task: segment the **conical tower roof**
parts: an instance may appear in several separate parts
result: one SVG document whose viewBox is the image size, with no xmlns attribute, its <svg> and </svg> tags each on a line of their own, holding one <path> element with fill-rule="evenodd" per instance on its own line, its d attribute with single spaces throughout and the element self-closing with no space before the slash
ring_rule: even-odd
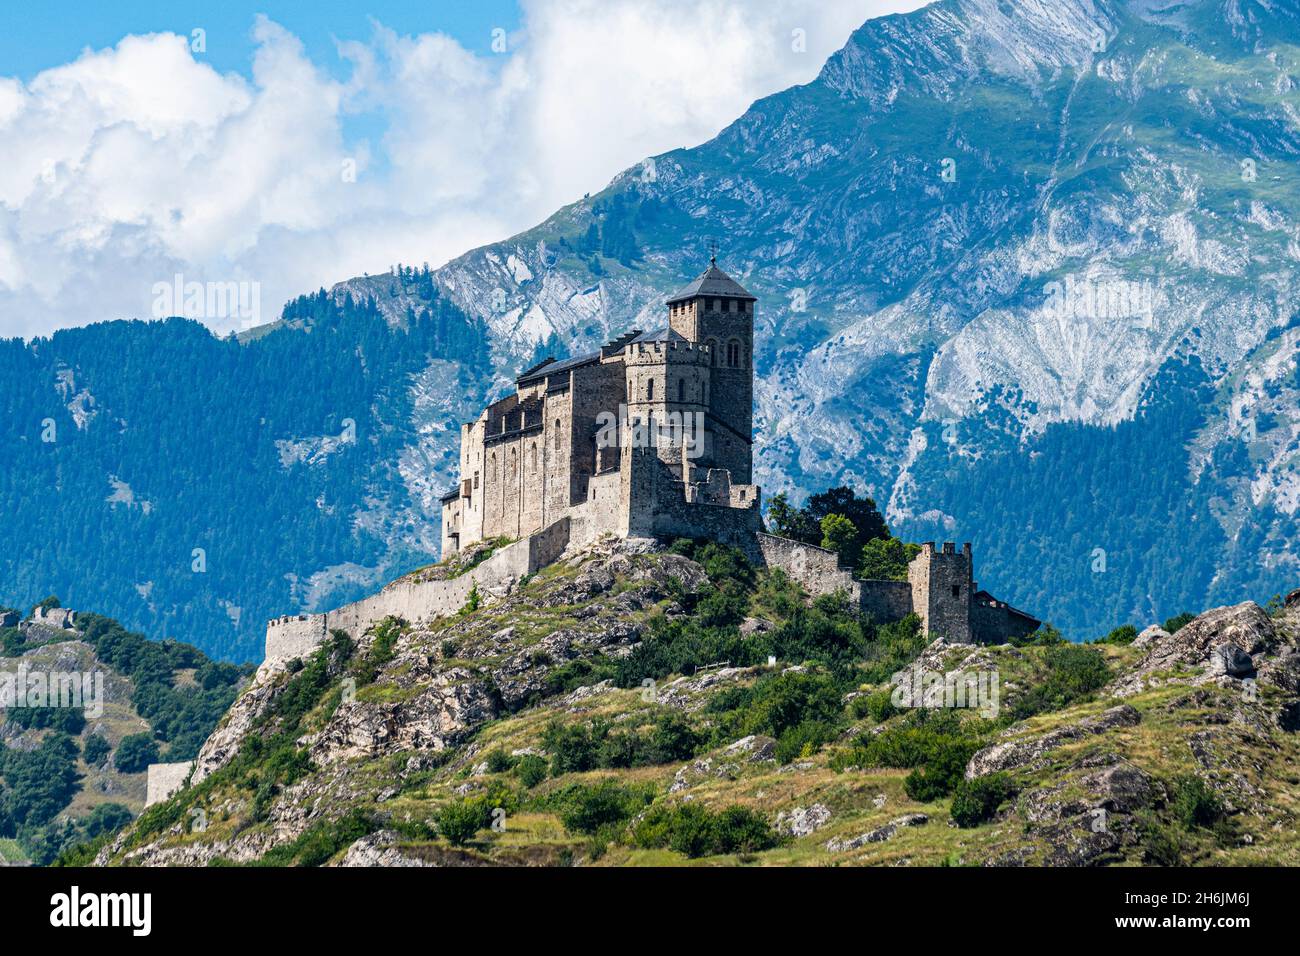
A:
<svg viewBox="0 0 1300 956">
<path fill-rule="evenodd" d="M 756 297 L 752 295 L 734 280 L 716 266 L 716 260 L 711 258 L 709 267 L 698 277 L 667 300 L 668 305 L 704 296 L 708 297 L 729 298 L 751 301 L 756 301 Z"/>
</svg>

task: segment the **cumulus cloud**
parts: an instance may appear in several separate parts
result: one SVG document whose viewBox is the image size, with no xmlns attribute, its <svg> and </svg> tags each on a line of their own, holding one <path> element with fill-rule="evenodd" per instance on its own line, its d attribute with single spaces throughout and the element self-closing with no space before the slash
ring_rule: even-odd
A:
<svg viewBox="0 0 1300 956">
<path fill-rule="evenodd" d="M 861 0 L 829 6 L 813 0 L 760 0 L 742 5 L 715 0 L 539 0 L 525 3 L 522 26 L 503 52 L 477 56 L 443 33 L 403 36 L 376 22 L 371 37 L 337 44 L 348 75 L 342 81 L 307 56 L 298 38 L 265 17 L 255 21 L 252 77 L 217 72 L 177 34 L 134 35 L 23 82 L 0 78 L 0 137 L 6 144 L 6 162 L 0 165 L 0 334 L 29 336 L 91 321 L 151 315 L 162 287 L 179 275 L 187 282 L 257 284 L 258 313 L 179 309 L 225 331 L 272 319 L 290 296 L 398 261 L 440 263 L 471 248 L 529 227 L 647 156 L 706 141 L 755 99 L 814 77 L 823 62 L 868 16 L 921 6 L 921 0 Z M 360 119 L 374 139 L 347 136 Z"/>
</svg>

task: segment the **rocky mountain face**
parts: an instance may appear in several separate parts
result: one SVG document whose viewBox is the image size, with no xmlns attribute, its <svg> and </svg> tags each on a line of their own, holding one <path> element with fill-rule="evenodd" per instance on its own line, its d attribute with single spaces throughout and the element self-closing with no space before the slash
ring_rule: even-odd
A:
<svg viewBox="0 0 1300 956">
<path fill-rule="evenodd" d="M 1269 612 L 1250 602 L 1208 611 L 1170 634 L 1157 626 L 1101 645 L 954 646 L 917 638 L 915 618 L 885 628 L 858 621 L 832 598 L 808 600 L 780 576 L 755 571 L 721 548 L 648 552 L 613 543 L 575 554 L 496 600 L 426 625 L 387 620 L 356 639 L 341 633 L 307 660 L 263 668 L 204 747 L 191 786 L 151 810 L 98 851 L 99 864 L 166 865 L 223 862 L 317 865 L 626 865 L 667 863 L 1093 865 L 1145 862 L 1294 865 L 1299 859 L 1292 795 L 1300 740 L 1300 590 Z M 959 685 L 971 695 L 950 700 L 943 693 Z"/>
<path fill-rule="evenodd" d="M 1300 235 L 1293 182 L 1300 148 L 1299 15 L 1292 5 L 1244 0 L 1168 4 L 1139 0 L 943 0 L 914 13 L 868 21 L 812 82 L 761 100 L 710 143 L 653 157 L 526 233 L 467 254 L 434 273 L 442 294 L 490 327 L 493 369 L 499 388 L 538 353 L 577 353 L 629 328 L 659 325 L 664 294 L 698 271 L 714 241 L 724 266 L 760 297 L 756 462 L 766 490 L 804 492 L 844 481 L 873 492 L 903 535 L 976 540 L 985 583 L 1027 608 L 1077 632 L 1109 625 L 1117 615 L 1164 616 L 1209 595 L 1225 602 L 1274 593 L 1300 560 L 1295 518 L 1300 502 L 1300 327 L 1293 306 Z M 335 293 L 374 294 L 398 313 L 412 304 L 385 294 L 388 276 L 342 282 Z M 1163 556 L 1182 547 L 1180 575 Z"/>
</svg>

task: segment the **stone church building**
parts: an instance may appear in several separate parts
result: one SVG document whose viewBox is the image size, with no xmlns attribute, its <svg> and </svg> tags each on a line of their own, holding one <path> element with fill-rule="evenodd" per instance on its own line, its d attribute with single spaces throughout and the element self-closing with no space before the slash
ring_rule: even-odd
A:
<svg viewBox="0 0 1300 956">
<path fill-rule="evenodd" d="M 975 588 L 970 547 L 924 545 L 905 582 L 856 580 L 827 550 L 763 533 L 759 489 L 753 482 L 753 333 L 756 298 L 711 262 L 701 275 L 666 301 L 666 326 L 650 333 L 635 329 L 591 353 L 561 361 L 549 358 L 518 375 L 515 392 L 487 407 L 475 421 L 462 425 L 459 484 L 442 499 L 444 558 L 480 540 L 552 538 L 560 525 L 569 545 L 581 545 L 607 534 L 637 538 L 706 537 L 737 545 L 763 564 L 781 567 L 813 593 L 844 590 L 861 610 L 881 622 L 917 612 L 925 632 L 957 642 L 996 641 L 1035 630 L 1040 622 Z"/>
</svg>

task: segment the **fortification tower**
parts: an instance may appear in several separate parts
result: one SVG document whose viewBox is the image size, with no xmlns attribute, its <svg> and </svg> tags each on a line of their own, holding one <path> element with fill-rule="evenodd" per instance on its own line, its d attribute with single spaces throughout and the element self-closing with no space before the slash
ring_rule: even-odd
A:
<svg viewBox="0 0 1300 956">
<path fill-rule="evenodd" d="M 627 418 L 626 433 L 621 436 L 622 448 L 651 447 L 676 480 L 690 481 L 692 465 L 706 458 L 710 451 L 706 437 L 711 355 L 707 349 L 670 330 L 641 336 L 626 345 L 623 358 L 626 374 Z"/>
<path fill-rule="evenodd" d="M 706 414 L 711 435 L 709 460 L 695 463 L 728 470 L 733 483 L 747 484 L 752 481 L 753 331 L 756 298 L 718 268 L 715 259 L 711 259 L 709 268 L 696 279 L 668 300 L 669 330 L 690 342 L 708 346 L 710 356 L 709 384 Z"/>
<path fill-rule="evenodd" d="M 951 643 L 972 643 L 970 615 L 973 581 L 971 543 L 965 543 L 960 553 L 952 542 L 945 542 L 941 552 L 935 550 L 935 542 L 925 542 L 920 553 L 908 566 L 908 576 L 913 594 L 913 609 L 921 617 L 923 632 L 944 638 Z"/>
</svg>

